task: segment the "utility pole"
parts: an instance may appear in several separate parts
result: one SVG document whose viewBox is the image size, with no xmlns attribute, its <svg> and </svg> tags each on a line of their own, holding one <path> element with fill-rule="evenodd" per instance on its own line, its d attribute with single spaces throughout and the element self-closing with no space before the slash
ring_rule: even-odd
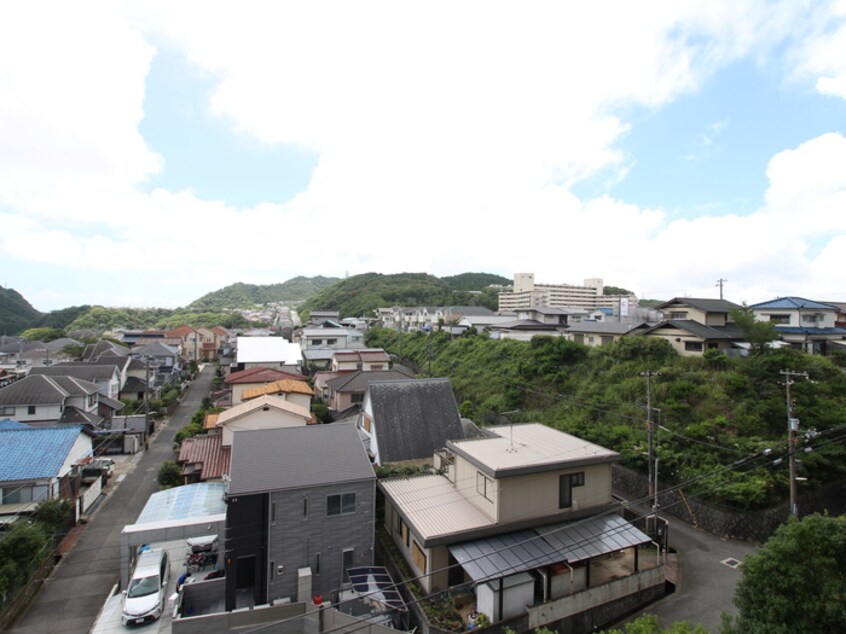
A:
<svg viewBox="0 0 846 634">
<path fill-rule="evenodd" d="M 720 278 L 715 285 L 715 286 L 719 286 L 720 292 L 720 300 L 723 300 L 723 284 L 729 281 L 726 279 Z"/>
<path fill-rule="evenodd" d="M 799 421 L 793 415 L 793 405 L 791 397 L 791 387 L 794 382 L 793 377 L 802 377 L 808 380 L 808 372 L 797 372 L 787 369 L 779 371 L 785 378 L 784 383 L 786 391 L 786 402 L 788 429 L 788 452 L 789 474 L 789 502 L 790 506 L 789 515 L 798 517 L 797 496 L 797 488 L 796 484 L 797 478 L 796 452 L 797 436 Z"/>
<path fill-rule="evenodd" d="M 648 440 L 648 495 L 653 501 L 653 523 L 655 519 L 654 513 L 657 511 L 657 491 L 655 473 L 654 438 L 654 424 L 652 420 L 652 397 L 651 378 L 659 374 L 650 370 L 640 374 L 646 377 L 647 397 L 647 401 L 646 408 L 647 412 L 646 421 Z"/>
</svg>

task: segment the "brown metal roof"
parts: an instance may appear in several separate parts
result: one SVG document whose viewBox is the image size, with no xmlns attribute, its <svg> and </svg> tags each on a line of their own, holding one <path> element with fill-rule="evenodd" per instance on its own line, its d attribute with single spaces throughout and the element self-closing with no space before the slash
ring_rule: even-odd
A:
<svg viewBox="0 0 846 634">
<path fill-rule="evenodd" d="M 178 459 L 179 463 L 189 470 L 195 469 L 195 465 L 202 464 L 201 476 L 201 480 L 207 480 L 220 478 L 224 475 L 229 473 L 230 467 L 231 447 L 222 447 L 222 434 L 196 436 L 184 440 L 180 449 Z"/>
<path fill-rule="evenodd" d="M 242 400 L 246 401 L 264 395 L 276 395 L 286 393 L 297 393 L 312 396 L 315 392 L 306 382 L 288 379 L 282 379 L 262 386 L 246 389 L 242 394 Z"/>
</svg>

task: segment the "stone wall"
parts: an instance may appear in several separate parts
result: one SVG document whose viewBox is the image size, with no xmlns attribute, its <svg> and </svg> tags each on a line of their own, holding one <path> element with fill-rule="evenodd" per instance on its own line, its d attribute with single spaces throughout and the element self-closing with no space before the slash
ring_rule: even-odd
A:
<svg viewBox="0 0 846 634">
<path fill-rule="evenodd" d="M 721 537 L 760 543 L 765 542 L 788 517 L 789 506 L 787 502 L 769 509 L 747 511 L 726 509 L 685 494 L 683 489 L 662 492 L 662 486 L 670 486 L 659 481 L 659 514 L 673 516 Z M 797 504 L 801 515 L 827 511 L 832 514 L 846 513 L 846 480 L 828 484 L 798 496 Z M 615 465 L 612 471 L 612 487 L 615 492 L 629 500 L 645 499 L 648 495 L 648 477 L 623 466 Z M 649 508 L 652 504 L 644 503 L 643 508 Z"/>
</svg>

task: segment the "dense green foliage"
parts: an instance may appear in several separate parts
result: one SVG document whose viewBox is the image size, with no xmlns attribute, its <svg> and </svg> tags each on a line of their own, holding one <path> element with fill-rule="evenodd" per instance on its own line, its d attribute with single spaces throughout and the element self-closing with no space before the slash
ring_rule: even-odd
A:
<svg viewBox="0 0 846 634">
<path fill-rule="evenodd" d="M 90 329 L 99 332 L 106 330 L 155 328 L 160 329 L 172 329 L 184 324 L 194 327 L 211 327 L 219 325 L 229 328 L 249 327 L 250 322 L 237 312 L 226 311 L 213 313 L 181 309 L 176 310 L 159 308 L 108 308 L 100 306 L 93 306 L 67 326 L 66 330 Z"/>
<path fill-rule="evenodd" d="M 29 581 L 39 565 L 52 554 L 52 547 L 73 523 L 73 503 L 68 500 L 44 500 L 36 507 L 31 520 L 19 519 L 0 534 L 0 598 L 9 599 Z"/>
<path fill-rule="evenodd" d="M 511 284 L 512 280 L 495 274 L 485 273 L 465 273 L 452 276 L 447 276 L 440 279 L 453 290 L 460 291 L 478 291 L 482 290 L 488 286 L 495 285 L 507 286 Z"/>
<path fill-rule="evenodd" d="M 494 280 L 505 279 L 481 273 L 465 274 L 441 279 L 425 273 L 406 273 L 387 275 L 376 273 L 367 273 L 346 278 L 307 300 L 300 311 L 304 314 L 311 310 L 338 310 L 342 317 L 373 316 L 375 308 L 394 306 L 432 306 L 477 305 L 495 309 L 497 302 L 497 293 L 484 288 Z M 474 281 L 483 285 L 477 288 L 467 289 Z"/>
<path fill-rule="evenodd" d="M 299 276 L 285 282 L 267 285 L 260 285 L 241 283 L 236 283 L 207 294 L 191 303 L 188 307 L 196 310 L 219 311 L 225 309 L 250 308 L 261 305 L 279 302 L 303 301 L 319 292 L 323 289 L 339 281 L 339 278 L 318 276 L 310 278 Z"/>
<path fill-rule="evenodd" d="M 846 517 L 835 518 L 814 514 L 798 520 L 794 518 L 780 527 L 761 549 L 743 561 L 742 578 L 735 591 L 735 601 L 740 612 L 733 623 L 725 622 L 723 628 L 724 634 L 816 634 L 822 632 L 842 632 L 846 622 Z"/>
<path fill-rule="evenodd" d="M 708 634 L 708 630 L 701 625 L 694 625 L 687 621 L 677 622 L 666 628 L 662 628 L 657 617 L 650 614 L 644 614 L 625 626 L 623 630 L 618 629 L 604 630 L 605 634 Z"/>
<path fill-rule="evenodd" d="M 536 337 L 529 343 L 510 340 L 493 340 L 482 334 L 452 338 L 444 332 L 404 334 L 377 328 L 368 336 L 368 345 L 382 347 L 428 371 L 430 351 L 433 376 L 450 377 L 461 413 L 482 424 L 504 424 L 508 420 L 541 422 L 620 452 L 625 464 L 646 472 L 646 379 L 640 374 L 648 369 L 660 373 L 652 381 L 656 420 L 669 431 L 659 431 L 657 448 L 662 480 L 681 482 L 712 473 L 716 468 L 770 447 L 777 456 L 784 451 L 786 431 L 785 397 L 779 370 L 787 368 L 808 372 L 814 382 L 797 382 L 794 386 L 795 415 L 801 419 L 802 428 L 823 430 L 841 426 L 846 418 L 846 375 L 829 359 L 784 348 L 761 356 L 734 358 L 710 352 L 702 358 L 679 357 L 661 338 L 626 337 L 611 345 L 593 349 L 562 338 Z M 755 468 L 756 463 L 748 467 L 723 471 L 721 476 L 704 479 L 690 492 L 741 508 L 764 508 L 785 498 L 787 487 L 786 467 Z M 803 456 L 810 486 L 846 475 L 846 453 L 838 442 Z M 520 411 L 507 417 L 502 412 Z"/>
<path fill-rule="evenodd" d="M 33 307 L 17 291 L 0 287 L 0 334 L 14 335 L 36 324 L 43 315 Z"/>
<path fill-rule="evenodd" d="M 162 489 L 170 488 L 182 485 L 181 468 L 175 461 L 164 461 L 160 466 L 157 476 L 157 482 Z"/>
<path fill-rule="evenodd" d="M 603 295 L 632 295 L 633 293 L 625 288 L 613 286 L 603 286 Z"/>
<path fill-rule="evenodd" d="M 60 330 L 64 330 L 79 317 L 89 311 L 93 307 L 89 305 L 81 305 L 53 311 L 42 316 L 35 326 L 42 327 L 52 328 Z"/>
<path fill-rule="evenodd" d="M 775 326 L 772 322 L 758 320 L 753 310 L 744 304 L 739 308 L 731 311 L 731 316 L 743 335 L 744 340 L 750 343 L 752 354 L 764 354 L 767 350 L 769 345 L 778 338 L 778 332 Z"/>
<path fill-rule="evenodd" d="M 61 330 L 49 327 L 39 327 L 35 328 L 29 328 L 20 333 L 20 336 L 30 341 L 49 342 L 64 336 L 64 332 Z"/>
</svg>

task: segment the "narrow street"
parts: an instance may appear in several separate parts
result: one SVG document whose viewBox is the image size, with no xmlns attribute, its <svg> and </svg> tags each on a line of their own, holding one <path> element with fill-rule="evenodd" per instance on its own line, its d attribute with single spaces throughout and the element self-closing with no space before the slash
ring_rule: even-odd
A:
<svg viewBox="0 0 846 634">
<path fill-rule="evenodd" d="M 156 432 L 148 451 L 128 457 L 112 478 L 113 484 L 124 473 L 124 479 L 116 485 L 111 485 L 108 497 L 99 507 L 88 523 L 83 526 L 74 545 L 47 579 L 26 613 L 21 617 L 10 631 L 17 634 L 86 634 L 94 623 L 99 611 L 119 577 L 120 565 L 119 539 L 123 527 L 134 522 L 152 493 L 158 490 L 156 479 L 159 467 L 163 461 L 175 459 L 172 447 L 175 433 L 187 423 L 209 394 L 214 370 L 213 366 L 205 366 L 191 386 L 169 420 Z"/>
</svg>

